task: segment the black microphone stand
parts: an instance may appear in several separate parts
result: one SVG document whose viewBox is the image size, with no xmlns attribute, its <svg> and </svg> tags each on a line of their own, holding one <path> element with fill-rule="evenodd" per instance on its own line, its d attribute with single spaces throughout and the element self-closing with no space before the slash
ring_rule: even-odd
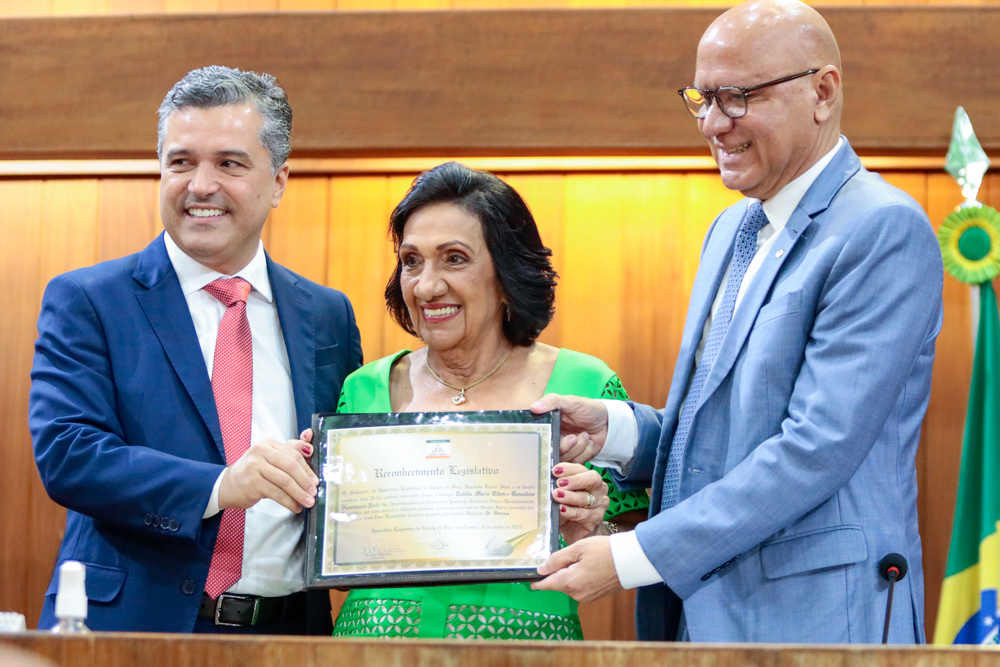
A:
<svg viewBox="0 0 1000 667">
<path fill-rule="evenodd" d="M 879 572 L 882 577 L 889 582 L 888 597 L 883 631 L 882 644 L 887 644 L 889 632 L 894 589 L 895 582 L 903 579 L 907 571 L 907 563 L 905 558 L 901 555 L 897 553 L 889 553 L 881 561 L 879 567 Z"/>
</svg>

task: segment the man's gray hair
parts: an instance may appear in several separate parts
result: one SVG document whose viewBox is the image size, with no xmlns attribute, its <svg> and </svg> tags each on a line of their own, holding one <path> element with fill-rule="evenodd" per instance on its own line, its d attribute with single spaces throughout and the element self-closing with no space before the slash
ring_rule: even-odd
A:
<svg viewBox="0 0 1000 667">
<path fill-rule="evenodd" d="M 258 136 L 259 142 L 269 153 L 273 174 L 286 162 L 290 153 L 290 139 L 292 123 L 292 111 L 287 99 L 287 95 L 274 76 L 220 66 L 207 66 L 190 72 L 167 93 L 159 109 L 157 156 L 161 157 L 169 117 L 176 110 L 189 107 L 202 109 L 222 106 L 250 104 L 263 117 Z"/>
</svg>

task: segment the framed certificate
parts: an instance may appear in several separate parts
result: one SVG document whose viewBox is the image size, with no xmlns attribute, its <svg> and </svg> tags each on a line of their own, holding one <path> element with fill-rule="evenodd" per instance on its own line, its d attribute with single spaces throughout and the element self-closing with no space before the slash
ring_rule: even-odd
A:
<svg viewBox="0 0 1000 667">
<path fill-rule="evenodd" d="M 559 412 L 537 415 L 527 411 L 484 411 L 446 413 L 320 414 L 313 417 L 315 453 L 311 462 L 320 481 L 316 505 L 308 513 L 307 586 L 315 587 L 357 588 L 499 581 L 525 581 L 541 579 L 536 570 L 559 545 L 558 508 L 551 495 L 554 481 L 550 472 L 559 455 Z"/>
</svg>

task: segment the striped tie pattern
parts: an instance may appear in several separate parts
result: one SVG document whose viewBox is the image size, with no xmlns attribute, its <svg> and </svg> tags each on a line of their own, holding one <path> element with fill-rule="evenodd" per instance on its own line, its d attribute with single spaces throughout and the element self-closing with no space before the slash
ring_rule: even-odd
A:
<svg viewBox="0 0 1000 667">
<path fill-rule="evenodd" d="M 228 307 L 219 325 L 213 365 L 212 385 L 221 427 L 227 465 L 233 465 L 250 448 L 252 417 L 253 374 L 252 339 L 246 308 L 251 285 L 241 278 L 218 279 L 203 288 Z M 245 526 L 245 509 L 227 508 L 223 513 L 205 589 L 213 599 L 236 583 L 241 577 Z"/>
<path fill-rule="evenodd" d="M 747 270 L 757 250 L 757 237 L 759 232 L 768 222 L 760 202 L 754 202 L 749 208 L 737 234 L 736 243 L 722 300 L 713 320 L 700 360 L 686 398 L 671 445 L 663 487 L 661 510 L 668 509 L 677 504 L 679 498 L 682 462 L 695 411 L 707 377 L 719 352 L 733 315 L 740 287 Z"/>
</svg>

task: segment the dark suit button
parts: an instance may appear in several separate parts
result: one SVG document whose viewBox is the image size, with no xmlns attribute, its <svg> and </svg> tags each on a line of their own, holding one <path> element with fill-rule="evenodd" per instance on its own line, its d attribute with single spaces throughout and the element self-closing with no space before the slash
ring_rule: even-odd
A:
<svg viewBox="0 0 1000 667">
<path fill-rule="evenodd" d="M 176 532 L 179 528 L 179 522 L 176 520 L 171 519 L 169 523 L 169 530 Z"/>
<path fill-rule="evenodd" d="M 181 587 L 182 592 L 187 595 L 193 595 L 196 589 L 195 582 L 192 580 L 185 580 Z"/>
<path fill-rule="evenodd" d="M 701 581 L 703 581 L 703 582 L 707 581 L 712 577 L 713 573 L 707 573 L 701 577 Z"/>
<path fill-rule="evenodd" d="M 147 525 L 151 525 L 153 517 L 150 513 L 146 513 L 144 519 L 144 523 Z"/>
<path fill-rule="evenodd" d="M 160 525 L 160 517 L 156 515 L 152 515 L 152 526 L 155 527 L 159 527 Z"/>
</svg>

